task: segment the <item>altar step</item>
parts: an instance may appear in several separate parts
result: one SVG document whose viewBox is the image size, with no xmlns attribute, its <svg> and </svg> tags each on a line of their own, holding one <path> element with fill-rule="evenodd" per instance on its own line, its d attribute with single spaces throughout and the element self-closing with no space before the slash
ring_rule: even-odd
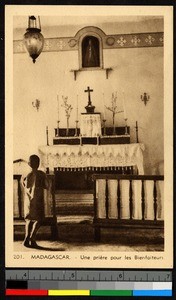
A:
<svg viewBox="0 0 176 300">
<path fill-rule="evenodd" d="M 56 207 L 56 214 L 59 216 L 67 216 L 82 215 L 93 216 L 94 212 L 93 203 L 93 192 L 89 190 L 90 191 L 77 191 L 59 190 L 61 191 L 56 191 L 55 195 Z"/>
</svg>

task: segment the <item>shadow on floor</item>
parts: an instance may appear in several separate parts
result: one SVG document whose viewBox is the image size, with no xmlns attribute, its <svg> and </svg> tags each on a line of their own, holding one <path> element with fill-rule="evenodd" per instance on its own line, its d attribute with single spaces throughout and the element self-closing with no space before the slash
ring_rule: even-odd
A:
<svg viewBox="0 0 176 300">
<path fill-rule="evenodd" d="M 38 241 L 48 240 L 48 244 L 43 246 L 41 245 L 37 250 L 54 251 L 61 251 L 68 250 L 72 251 L 73 248 L 82 247 L 86 249 L 88 248 L 93 251 L 97 250 L 99 246 L 102 248 L 104 244 L 105 251 L 107 247 L 108 248 L 126 247 L 136 251 L 155 251 L 164 251 L 164 229 L 134 229 L 132 228 L 104 229 L 101 230 L 101 239 L 100 243 L 94 242 L 94 232 L 92 224 L 69 224 L 67 225 L 58 225 L 58 233 L 59 231 L 58 241 L 52 242 L 50 234 L 50 228 L 46 226 L 39 229 L 37 237 Z M 15 232 L 15 236 L 14 240 L 18 241 L 23 240 L 24 236 L 24 228 L 21 228 L 21 231 Z M 50 243 L 54 243 L 52 247 L 50 247 Z"/>
</svg>

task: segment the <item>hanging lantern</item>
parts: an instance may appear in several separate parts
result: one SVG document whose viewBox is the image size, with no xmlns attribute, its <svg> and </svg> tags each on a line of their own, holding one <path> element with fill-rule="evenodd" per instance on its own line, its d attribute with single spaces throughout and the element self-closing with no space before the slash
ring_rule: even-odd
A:
<svg viewBox="0 0 176 300">
<path fill-rule="evenodd" d="M 40 31 L 41 31 L 41 28 L 40 19 L 38 16 L 38 23 L 35 16 L 29 16 L 28 27 L 26 30 L 26 32 L 24 35 L 24 44 L 29 54 L 35 64 L 36 59 L 40 54 L 42 51 L 44 44 L 44 38 Z"/>
</svg>

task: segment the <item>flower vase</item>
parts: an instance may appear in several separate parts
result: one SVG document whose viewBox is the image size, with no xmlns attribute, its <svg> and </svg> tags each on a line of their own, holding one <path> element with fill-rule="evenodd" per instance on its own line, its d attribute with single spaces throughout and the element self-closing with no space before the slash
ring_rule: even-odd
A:
<svg viewBox="0 0 176 300">
<path fill-rule="evenodd" d="M 113 135 L 116 135 L 115 120 L 115 115 L 113 113 Z"/>
<path fill-rule="evenodd" d="M 67 125 L 66 132 L 66 136 L 69 136 L 69 118 L 67 118 Z"/>
</svg>

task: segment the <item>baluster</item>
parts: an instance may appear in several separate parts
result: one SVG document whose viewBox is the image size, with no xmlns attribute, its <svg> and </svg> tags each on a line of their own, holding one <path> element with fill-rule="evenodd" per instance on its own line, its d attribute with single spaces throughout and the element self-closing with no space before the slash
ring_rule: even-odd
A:
<svg viewBox="0 0 176 300">
<path fill-rule="evenodd" d="M 121 203 L 121 198 L 120 200 L 121 196 L 120 185 L 120 181 L 118 178 L 117 196 L 117 205 L 118 215 L 118 219 L 122 218 L 121 217 L 121 213 L 120 209 Z"/>
<path fill-rule="evenodd" d="M 22 200 L 21 187 L 20 183 L 21 175 L 20 178 L 19 176 L 17 180 L 18 184 L 18 201 L 19 215 L 20 220 L 22 217 Z"/>
<path fill-rule="evenodd" d="M 129 198 L 130 212 L 130 219 L 132 219 L 133 209 L 133 197 L 132 184 L 132 180 L 130 180 L 129 191 Z"/>
<path fill-rule="evenodd" d="M 97 182 L 94 178 L 94 218 L 97 219 L 97 198 L 96 197 L 97 193 L 96 186 L 97 188 L 98 179 Z"/>
<path fill-rule="evenodd" d="M 132 165 L 131 169 L 131 173 L 129 173 L 133 175 L 134 171 L 134 167 Z"/>
<path fill-rule="evenodd" d="M 52 219 L 51 226 L 51 236 L 53 240 L 58 240 L 58 230 L 57 221 L 56 208 L 55 191 L 55 175 L 50 175 L 48 176 L 49 186 L 50 186 L 49 191 L 51 195 L 52 199 L 52 209 L 50 208 L 53 220 Z"/>
<path fill-rule="evenodd" d="M 142 189 L 141 193 L 142 205 L 142 220 L 146 219 L 144 218 L 145 208 L 145 195 L 144 184 L 144 180 L 142 180 Z"/>
<path fill-rule="evenodd" d="M 106 214 L 106 218 L 108 218 L 108 181 L 106 178 L 106 182 L 105 193 L 105 202 Z"/>
<path fill-rule="evenodd" d="M 154 200 L 154 219 L 156 222 L 157 218 L 157 191 L 156 184 L 156 180 L 154 180 L 153 194 Z"/>
<path fill-rule="evenodd" d="M 97 186 L 98 180 L 97 181 L 94 177 L 94 224 L 96 224 L 96 221 L 98 217 L 98 202 L 96 197 L 97 195 L 97 189 L 96 191 Z M 94 228 L 94 238 L 95 242 L 99 242 L 100 240 L 101 233 L 100 228 L 100 227 L 95 225 Z"/>
</svg>

